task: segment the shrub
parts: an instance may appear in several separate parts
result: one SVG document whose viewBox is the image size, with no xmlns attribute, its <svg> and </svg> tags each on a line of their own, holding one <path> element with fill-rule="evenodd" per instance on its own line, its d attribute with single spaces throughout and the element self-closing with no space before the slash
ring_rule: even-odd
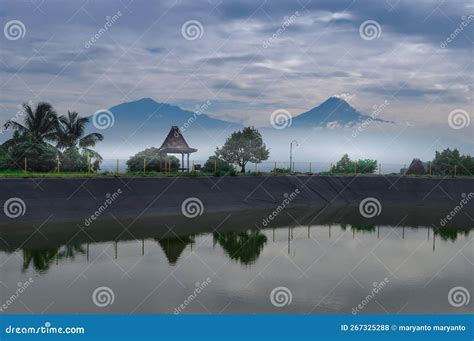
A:
<svg viewBox="0 0 474 341">
<path fill-rule="evenodd" d="M 272 171 L 272 173 L 279 174 L 286 174 L 291 173 L 290 169 L 288 168 L 274 168 Z"/>
<path fill-rule="evenodd" d="M 146 167 L 147 171 L 153 171 L 160 172 L 167 171 L 168 169 L 169 162 L 171 162 L 171 170 L 176 172 L 179 168 L 179 161 L 177 157 L 173 156 L 169 156 L 165 154 L 161 154 L 158 152 L 158 148 L 152 147 L 140 152 L 131 157 L 127 162 L 128 171 L 143 171 L 144 161 L 146 158 Z"/>
<path fill-rule="evenodd" d="M 32 143 L 30 140 L 26 139 L 25 140 L 19 141 L 10 146 L 7 150 L 7 154 L 3 162 L 4 169 L 24 169 L 24 160 L 27 159 L 27 168 L 29 171 L 42 172 L 55 171 L 57 163 L 56 158 L 57 154 L 57 150 L 49 144 L 43 143 Z"/>
<path fill-rule="evenodd" d="M 218 176 L 222 174 L 224 174 L 234 169 L 233 165 L 226 161 L 219 158 L 220 157 L 214 156 L 210 156 L 203 166 L 203 171 L 206 172 L 212 173 L 218 173 L 217 177 Z M 216 172 L 215 172 L 215 168 L 216 168 Z"/>
<path fill-rule="evenodd" d="M 340 160 L 333 167 L 332 171 L 336 173 L 348 174 L 353 173 L 373 173 L 377 168 L 377 160 L 367 159 L 361 159 L 356 161 L 352 161 L 349 157 L 348 154 L 344 154 Z"/>
<path fill-rule="evenodd" d="M 457 149 L 450 150 L 449 148 L 440 152 L 436 151 L 435 157 L 432 162 L 432 171 L 434 174 L 445 175 L 453 174 L 454 170 L 454 166 L 457 166 L 457 174 L 462 175 L 474 175 L 474 158 L 469 155 L 461 155 Z"/>
<path fill-rule="evenodd" d="M 60 158 L 60 170 L 67 172 L 84 172 L 88 171 L 88 161 L 86 156 L 81 154 L 77 147 L 70 147 L 63 152 Z"/>
</svg>

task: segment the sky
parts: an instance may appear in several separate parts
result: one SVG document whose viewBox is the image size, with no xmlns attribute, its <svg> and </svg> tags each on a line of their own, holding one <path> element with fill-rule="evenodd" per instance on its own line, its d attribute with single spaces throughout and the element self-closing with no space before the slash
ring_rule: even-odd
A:
<svg viewBox="0 0 474 341">
<path fill-rule="evenodd" d="M 450 112 L 461 111 L 464 119 L 471 120 L 473 110 L 473 79 L 474 4 L 470 1 L 402 1 L 396 0 L 364 1 L 301 1 L 215 0 L 191 1 L 178 0 L 158 1 L 130 0 L 110 1 L 0 0 L 0 24 L 4 29 L 0 39 L 0 122 L 14 118 L 21 103 L 44 101 L 51 102 L 60 114 L 72 109 L 83 115 L 90 115 L 100 109 L 145 97 L 193 110 L 197 104 L 212 102 L 207 115 L 231 121 L 259 126 L 270 126 L 270 115 L 274 110 L 283 108 L 294 115 L 307 111 L 332 96 L 343 97 L 360 111 L 368 113 L 386 101 L 390 103 L 380 114 L 380 118 L 417 127 L 438 127 L 440 134 L 460 134 L 472 140 L 474 123 L 464 125 L 463 129 L 453 129 L 448 125 Z"/>
</svg>

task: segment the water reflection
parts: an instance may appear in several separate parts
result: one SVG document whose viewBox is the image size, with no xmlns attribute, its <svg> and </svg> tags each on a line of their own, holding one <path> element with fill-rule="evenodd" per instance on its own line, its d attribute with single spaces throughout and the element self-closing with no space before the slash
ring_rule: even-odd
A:
<svg viewBox="0 0 474 341">
<path fill-rule="evenodd" d="M 187 236 L 156 239 L 161 247 L 168 261 L 171 266 L 175 265 L 183 252 L 188 245 L 192 246 L 195 242 L 194 235 Z"/>
<path fill-rule="evenodd" d="M 77 254 L 86 254 L 86 250 L 84 250 L 84 245 L 65 245 L 58 248 L 34 249 L 24 248 L 22 249 L 23 261 L 23 265 L 22 272 L 26 272 L 30 267 L 30 266 L 40 273 L 47 271 L 52 263 L 55 262 L 58 264 L 59 260 L 65 259 L 69 259 L 73 260 Z"/>
<path fill-rule="evenodd" d="M 239 262 L 243 265 L 251 265 L 257 260 L 264 247 L 267 242 L 267 237 L 259 230 L 249 230 L 251 231 L 231 232 L 223 233 L 215 232 L 213 236 L 214 244 L 218 243 L 223 248 L 225 252 L 230 258 Z"/>
<path fill-rule="evenodd" d="M 214 247 L 218 244 L 223 250 L 225 255 L 230 259 L 239 263 L 244 266 L 250 266 L 256 262 L 268 243 L 268 239 L 264 230 L 259 230 L 232 231 L 204 233 L 198 236 L 212 237 Z M 46 273 L 53 264 L 59 265 L 59 261 L 72 261 L 79 255 L 85 255 L 89 262 L 89 246 L 94 243 L 79 243 L 63 245 L 59 247 L 37 248 L 22 248 L 18 250 L 5 250 L 9 254 L 21 250 L 23 259 L 22 272 L 32 269 L 39 273 Z M 188 246 L 191 250 L 196 241 L 197 234 L 150 239 L 158 243 L 161 248 L 169 266 L 175 266 L 179 261 L 183 253 Z M 469 235 L 470 229 L 465 230 L 450 228 L 433 228 L 419 227 L 427 230 L 427 240 L 432 240 L 432 251 L 436 252 L 436 238 L 454 243 L 459 237 Z M 359 233 L 377 235 L 377 240 L 380 236 L 380 227 L 373 225 L 358 225 L 342 224 L 338 226 L 343 231 L 351 230 L 353 238 Z M 287 227 L 288 254 L 293 241 L 293 227 Z M 118 246 L 120 242 L 129 242 L 124 240 L 113 241 L 114 249 L 114 258 L 118 259 Z M 321 229 L 321 226 L 308 226 L 307 239 L 311 238 L 311 228 Z M 145 255 L 145 239 L 140 241 L 141 255 Z M 401 239 L 405 239 L 405 227 L 398 228 Z M 328 225 L 328 238 L 331 239 L 331 229 L 335 225 Z M 275 228 L 272 228 L 272 242 L 275 242 Z"/>
</svg>

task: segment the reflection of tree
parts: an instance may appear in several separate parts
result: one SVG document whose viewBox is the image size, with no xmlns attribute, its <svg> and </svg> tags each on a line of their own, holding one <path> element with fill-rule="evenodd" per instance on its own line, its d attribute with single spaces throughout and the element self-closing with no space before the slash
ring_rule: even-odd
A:
<svg viewBox="0 0 474 341">
<path fill-rule="evenodd" d="M 195 242 L 193 234 L 189 236 L 186 236 L 169 238 L 157 239 L 157 240 L 166 256 L 170 265 L 175 265 L 184 250 L 188 244 L 192 244 Z"/>
<path fill-rule="evenodd" d="M 245 265 L 253 264 L 257 260 L 267 241 L 267 237 L 258 230 L 251 230 L 253 231 L 230 232 L 222 233 L 214 232 L 214 243 L 218 242 L 231 259 L 236 260 Z"/>
<path fill-rule="evenodd" d="M 434 230 L 434 231 L 437 236 L 438 234 L 440 238 L 444 240 L 449 240 L 454 241 L 458 238 L 458 234 L 467 236 L 469 234 L 470 230 L 459 230 L 452 228 L 438 228 Z"/>
<path fill-rule="evenodd" d="M 374 225 L 351 225 L 351 229 L 357 232 L 366 232 L 371 233 L 376 231 L 376 226 Z"/>
<path fill-rule="evenodd" d="M 22 249 L 23 257 L 23 267 L 22 271 L 25 271 L 29 269 L 31 264 L 35 270 L 39 272 L 44 272 L 48 270 L 52 262 L 57 258 L 58 260 L 63 259 L 67 259 L 69 258 L 74 259 L 75 255 L 78 253 L 84 254 L 85 252 L 81 245 L 67 245 L 57 248 L 34 249 L 24 248 Z"/>
</svg>

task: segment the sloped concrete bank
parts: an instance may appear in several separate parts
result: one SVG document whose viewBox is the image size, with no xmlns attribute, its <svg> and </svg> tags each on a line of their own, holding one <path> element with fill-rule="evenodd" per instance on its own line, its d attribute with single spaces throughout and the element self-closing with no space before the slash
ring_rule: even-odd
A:
<svg viewBox="0 0 474 341">
<path fill-rule="evenodd" d="M 328 206 L 332 208 L 343 207 L 358 207 L 361 201 L 367 198 L 376 198 L 380 203 L 382 208 L 399 209 L 409 208 L 451 210 L 460 204 L 461 200 L 474 191 L 474 179 L 444 179 L 397 177 L 384 177 L 272 176 L 266 177 L 262 177 L 130 178 L 24 179 L 0 179 L 0 204 L 5 209 L 0 214 L 0 227 L 23 222 L 66 221 L 75 221 L 82 222 L 94 215 L 94 221 L 115 218 L 137 219 L 182 214 L 182 203 L 189 198 L 198 198 L 202 204 L 202 208 L 195 206 L 199 213 L 232 212 L 253 209 L 267 209 L 271 210 L 283 205 L 288 208 L 320 209 Z M 11 198 L 19 198 L 24 204 L 24 214 L 10 219 L 6 214 L 7 205 L 12 203 Z M 463 212 L 472 214 L 474 210 L 474 199 L 463 206 Z"/>
</svg>

